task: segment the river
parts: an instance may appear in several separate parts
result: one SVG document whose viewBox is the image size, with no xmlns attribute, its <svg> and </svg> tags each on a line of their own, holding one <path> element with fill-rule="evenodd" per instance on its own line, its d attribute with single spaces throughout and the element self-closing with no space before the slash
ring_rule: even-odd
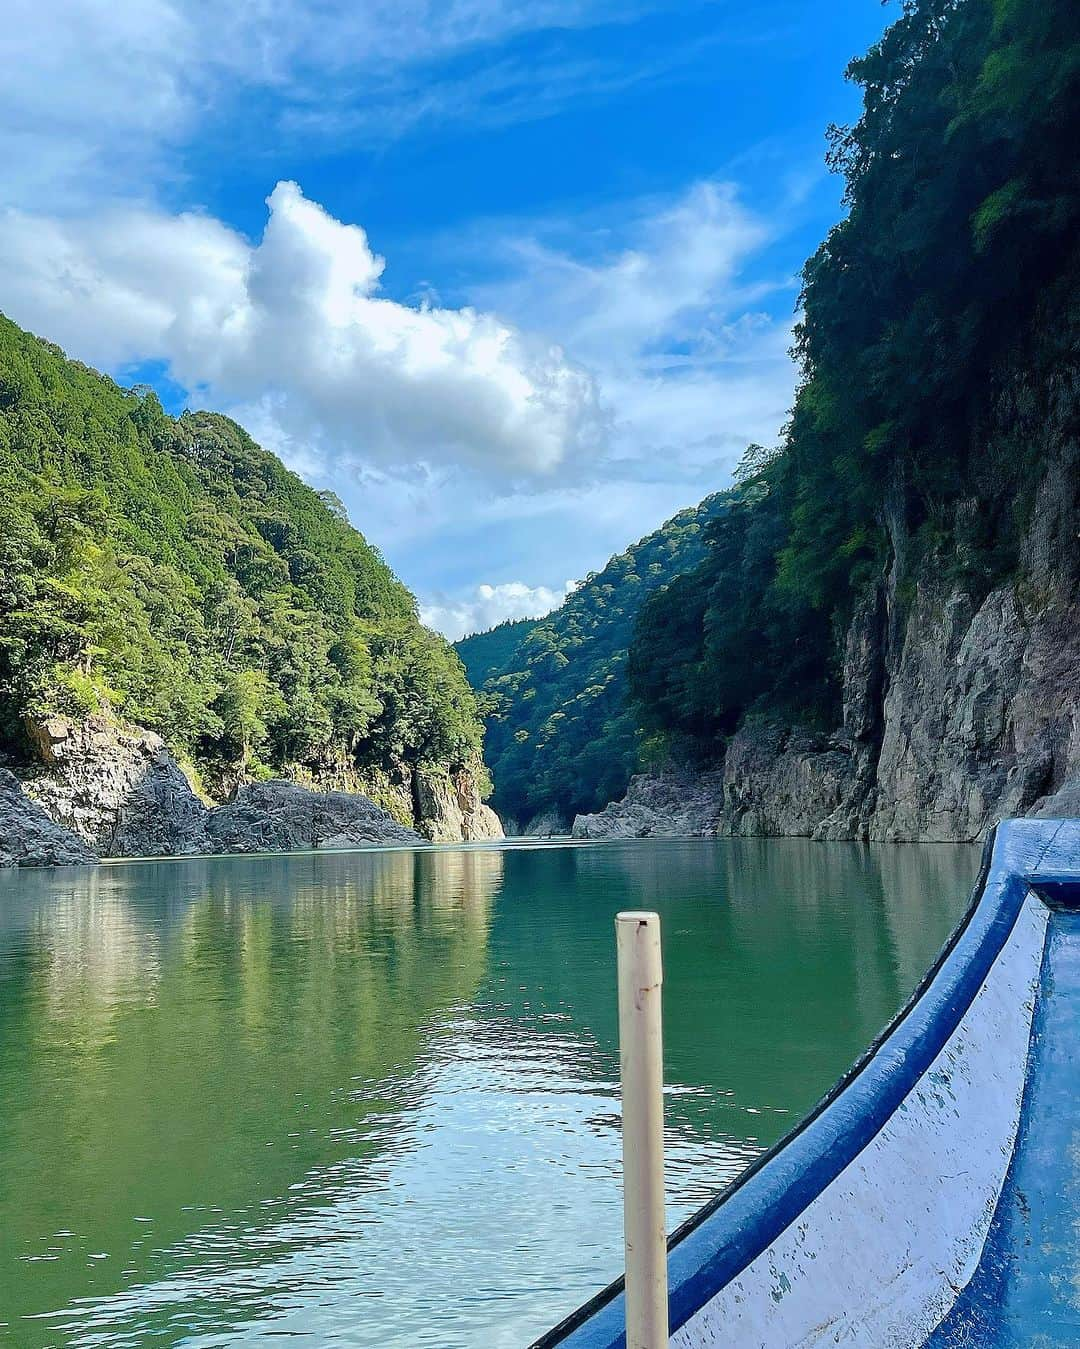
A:
<svg viewBox="0 0 1080 1349">
<path fill-rule="evenodd" d="M 518 1348 L 621 1270 L 621 1244 L 613 916 L 618 907 L 659 908 L 664 923 L 668 1219 L 673 1226 L 798 1121 L 910 994 L 964 907 L 977 867 L 977 850 L 962 846 L 815 844 L 800 840 L 697 840 L 503 846 L 110 864 L 92 870 L 0 873 L 0 1341 L 17 1345 L 280 1344 Z"/>
</svg>

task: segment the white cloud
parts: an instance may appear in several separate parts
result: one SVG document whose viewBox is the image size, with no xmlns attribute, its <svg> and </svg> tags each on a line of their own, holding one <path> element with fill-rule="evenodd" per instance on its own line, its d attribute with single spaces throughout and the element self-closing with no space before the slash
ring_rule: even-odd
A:
<svg viewBox="0 0 1080 1349">
<path fill-rule="evenodd" d="M 531 233 L 477 243 L 500 259 L 503 275 L 475 289 L 474 299 L 514 319 L 525 317 L 539 332 L 558 333 L 567 350 L 593 372 L 605 403 L 614 410 L 611 455 L 623 471 L 693 473 L 711 461 L 716 482 L 749 442 L 775 440 L 793 394 L 794 369 L 788 354 L 792 324 L 762 310 L 761 305 L 778 294 L 794 299 L 794 279 L 753 276 L 753 266 L 776 230 L 744 205 L 735 184 L 702 180 L 673 200 L 627 204 L 619 216 L 581 222 L 538 222 Z"/>
<path fill-rule="evenodd" d="M 431 603 L 420 606 L 421 621 L 453 640 L 472 633 L 486 630 L 505 620 L 544 616 L 558 606 L 577 585 L 577 581 L 567 581 L 560 590 L 542 586 L 529 586 L 522 582 L 514 581 L 495 585 L 481 584 L 464 597 L 454 598 L 438 595 Z"/>
<path fill-rule="evenodd" d="M 256 100 L 261 143 L 292 137 L 333 136 L 338 151 L 351 130 L 366 142 L 383 142 L 415 124 L 491 104 L 507 120 L 530 119 L 607 78 L 614 90 L 627 78 L 593 67 L 577 79 L 567 76 L 561 93 L 540 87 L 531 62 L 500 62 L 494 90 L 486 74 L 443 73 L 443 65 L 506 44 L 526 33 L 559 35 L 569 29 L 632 20 L 659 0 L 617 5 L 613 0 L 533 0 L 528 6 L 505 0 L 236 0 L 226 5 L 200 0 L 65 0 L 64 4 L 8 0 L 0 30 L 0 63 L 4 71 L 4 114 L 0 135 L 5 174 L 0 186 L 0 202 L 52 210 L 115 195 L 150 199 L 165 180 L 180 178 L 181 149 L 205 124 L 225 124 L 234 110 L 241 122 Z"/>
<path fill-rule="evenodd" d="M 369 462 L 397 465 L 446 462 L 472 465 L 495 477 L 552 471 L 568 458 L 593 454 L 602 439 L 603 422 L 593 380 L 554 344 L 534 341 L 488 312 L 400 304 L 377 293 L 385 261 L 373 252 L 362 228 L 336 220 L 291 183 L 281 182 L 268 199 L 270 219 L 257 246 L 210 217 L 120 207 L 79 219 L 45 218 L 10 209 L 0 215 L 0 281 L 7 311 L 19 322 L 54 339 L 81 358 L 112 367 L 135 360 L 165 359 L 176 381 L 260 428 L 271 448 L 299 445 L 334 458 L 351 445 Z"/>
<path fill-rule="evenodd" d="M 568 347 L 585 357 L 614 362 L 637 357 L 645 348 L 677 339 L 705 342 L 720 313 L 728 313 L 744 299 L 744 288 L 735 284 L 740 268 L 770 237 L 766 225 L 742 204 L 735 184 L 701 180 L 673 200 L 623 205 L 622 216 L 590 232 L 577 221 L 561 233 L 579 232 L 575 250 L 553 246 L 542 239 L 554 226 L 541 222 L 540 233 L 500 241 L 506 277 L 478 291 L 508 312 L 528 311 L 537 329 L 557 328 Z"/>
<path fill-rule="evenodd" d="M 331 138 L 357 145 L 379 145 L 425 128 L 445 129 L 455 126 L 490 129 L 549 118 L 572 106 L 578 113 L 639 87 L 690 79 L 712 68 L 705 55 L 724 40 L 725 33 L 673 43 L 661 49 L 638 49 L 630 62 L 602 49 L 587 55 L 568 55 L 562 40 L 515 53 L 512 43 L 461 70 L 453 60 L 440 67 L 437 51 L 422 59 L 382 70 L 361 101 L 347 82 L 318 88 L 318 96 L 296 97 L 283 108 L 278 126 L 283 136 Z M 623 5 L 605 15 L 601 5 L 576 6 L 577 23 L 631 22 L 651 5 Z M 522 5 L 518 14 L 528 17 L 530 30 L 550 28 L 563 35 L 575 7 L 570 5 L 557 21 L 558 5 L 548 9 L 546 21 L 539 7 Z M 506 29 L 497 35 L 505 42 L 519 35 Z"/>
<path fill-rule="evenodd" d="M 64 4 L 42 4 L 35 0 L 7 0 L 0 32 L 0 59 L 4 72 L 4 115 L 0 125 L 0 151 L 5 166 L 0 201 L 51 206 L 58 201 L 85 200 L 117 190 L 144 192 L 148 167 L 157 161 L 164 144 L 183 130 L 193 110 L 199 67 L 197 37 L 188 14 L 171 0 L 65 0 Z"/>
<path fill-rule="evenodd" d="M 92 363 L 115 369 L 157 356 L 198 403 L 230 411 L 263 443 L 308 478 L 336 490 L 435 611 L 451 612 L 440 624 L 479 625 L 482 617 L 453 612 L 480 599 L 469 587 L 478 569 L 474 540 L 484 539 L 486 563 L 557 592 L 563 575 L 588 571 L 677 509 L 722 486 L 749 441 L 774 442 L 791 399 L 790 324 L 760 311 L 763 296 L 791 282 L 755 276 L 754 265 L 770 233 L 729 184 L 705 182 L 670 200 L 633 202 L 580 222 L 544 222 L 509 239 L 492 230 L 456 241 L 454 259 L 467 267 L 472 251 L 502 268 L 498 279 L 472 292 L 473 307 L 396 303 L 379 290 L 387 267 L 360 227 L 337 221 L 287 182 L 274 189 L 265 235 L 255 244 L 208 215 L 116 206 L 75 218 L 0 211 L 0 298 L 13 317 Z"/>
</svg>

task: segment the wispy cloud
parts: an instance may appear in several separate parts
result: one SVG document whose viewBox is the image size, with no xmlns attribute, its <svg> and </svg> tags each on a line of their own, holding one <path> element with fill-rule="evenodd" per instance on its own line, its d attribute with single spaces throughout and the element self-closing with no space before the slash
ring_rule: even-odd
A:
<svg viewBox="0 0 1080 1349">
<path fill-rule="evenodd" d="M 672 199 L 626 203 L 576 230 L 559 221 L 538 222 L 535 230 L 480 243 L 502 271 L 469 294 L 476 302 L 519 320 L 524 314 L 535 331 L 556 333 L 570 355 L 591 370 L 614 420 L 610 452 L 624 474 L 656 472 L 694 474 L 706 459 L 719 474 L 725 461 L 735 462 L 749 441 L 776 437 L 792 396 L 794 373 L 788 353 L 796 279 L 760 273 L 759 258 L 782 226 L 783 210 L 768 222 L 746 205 L 734 183 L 703 180 Z"/>
<path fill-rule="evenodd" d="M 724 34 L 717 32 L 646 53 L 637 52 L 633 61 L 602 50 L 588 56 L 569 52 L 558 29 L 538 48 L 534 37 L 525 51 L 513 44 L 496 52 L 471 53 L 455 61 L 416 63 L 388 68 L 358 99 L 354 85 L 347 80 L 313 87 L 295 85 L 292 98 L 280 110 L 277 126 L 284 138 L 315 137 L 325 143 L 378 146 L 416 132 L 462 127 L 487 130 L 554 117 L 571 106 L 579 112 L 639 88 L 709 76 L 709 50 L 724 44 Z M 633 20 L 633 9 L 619 15 L 623 23 Z"/>
<path fill-rule="evenodd" d="M 635 83 L 677 72 L 688 56 L 678 51 L 643 62 L 567 56 L 563 39 L 572 32 L 626 25 L 663 6 L 662 0 L 535 0 L 527 5 L 500 0 L 244 0 L 221 6 L 202 0 L 69 0 L 62 5 L 10 0 L 0 32 L 0 58 L 4 71 L 4 115 L 0 143 L 5 165 L 0 202 L 44 209 L 69 209 L 110 195 L 147 200 L 182 178 L 182 148 L 210 125 L 219 130 L 236 107 L 261 98 L 263 140 L 280 146 L 304 134 L 309 149 L 331 136 L 339 153 L 344 142 L 379 144 L 427 123 L 470 120 L 482 125 L 542 117 L 571 99 L 606 97 Z M 543 42 L 540 50 L 517 50 L 526 38 Z M 694 9 L 709 0 L 685 0 Z"/>
</svg>

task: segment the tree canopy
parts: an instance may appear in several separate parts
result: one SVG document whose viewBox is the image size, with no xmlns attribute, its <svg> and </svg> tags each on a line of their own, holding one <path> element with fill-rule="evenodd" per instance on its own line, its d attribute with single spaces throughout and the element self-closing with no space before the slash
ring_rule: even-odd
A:
<svg viewBox="0 0 1080 1349">
<path fill-rule="evenodd" d="M 350 763 L 362 768 L 470 760 L 480 748 L 481 727 L 461 663 L 446 642 L 419 624 L 414 599 L 346 517 L 339 500 L 306 485 L 227 417 L 196 411 L 172 419 L 147 389 L 126 390 L 0 317 L 0 744 L 17 745 L 26 716 L 60 712 L 81 715 L 106 707 L 163 735 L 176 749 L 203 763 L 229 764 L 256 775 L 294 764 Z"/>
<path fill-rule="evenodd" d="M 641 761 L 643 746 L 636 721 L 626 703 L 626 657 L 635 618 L 647 596 L 701 559 L 705 524 L 727 508 L 727 495 L 719 494 L 678 514 L 655 532 L 615 557 L 598 573 L 590 574 L 551 615 L 464 639 L 457 645 L 481 691 L 481 705 L 487 716 L 487 756 L 495 784 L 493 803 L 500 814 L 521 821 L 550 808 L 566 814 L 597 809 L 622 791 Z"/>
<path fill-rule="evenodd" d="M 803 376 L 780 452 L 748 473 L 743 485 L 751 498 L 711 527 L 704 563 L 651 600 L 641 615 L 629 663 L 631 689 L 643 725 L 674 740 L 716 746 L 749 713 L 811 719 L 837 714 L 837 644 L 859 591 L 888 571 L 899 603 L 919 566 L 931 560 L 976 595 L 1014 572 L 1040 469 L 1041 443 L 1003 410 L 1018 382 L 1032 400 L 1044 399 L 1077 360 L 1080 193 L 1080 8 L 1069 0 L 908 0 L 898 21 L 847 73 L 864 88 L 864 111 L 857 124 L 830 132 L 830 164 L 845 176 L 847 213 L 806 265 L 795 348 Z"/>
</svg>

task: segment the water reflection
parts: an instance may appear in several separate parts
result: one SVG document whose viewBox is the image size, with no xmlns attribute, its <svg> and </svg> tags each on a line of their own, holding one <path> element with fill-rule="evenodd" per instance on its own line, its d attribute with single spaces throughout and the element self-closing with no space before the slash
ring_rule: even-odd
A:
<svg viewBox="0 0 1080 1349">
<path fill-rule="evenodd" d="M 678 1220 L 792 1124 L 892 1014 L 926 967 L 963 903 L 977 863 L 973 850 L 742 840 L 191 860 L 0 879 L 0 1314 L 0 1335 L 19 1345 L 177 1343 L 216 1345 L 297 1334 L 354 1345 L 520 1345 L 616 1271 L 619 1263 L 617 1056 L 611 916 L 619 906 L 660 907 L 665 925 L 670 1219 Z"/>
</svg>

